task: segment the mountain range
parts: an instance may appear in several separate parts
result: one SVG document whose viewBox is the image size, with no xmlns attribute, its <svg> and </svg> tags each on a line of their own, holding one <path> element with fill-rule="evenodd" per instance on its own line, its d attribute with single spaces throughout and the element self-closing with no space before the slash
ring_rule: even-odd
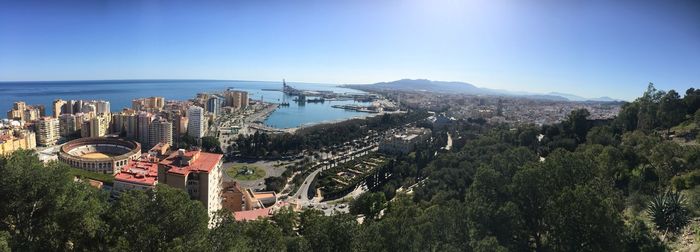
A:
<svg viewBox="0 0 700 252">
<path fill-rule="evenodd" d="M 472 84 L 464 82 L 446 81 L 435 81 L 424 79 L 403 79 L 395 81 L 360 85 L 343 85 L 346 87 L 364 90 L 389 90 L 412 91 L 423 91 L 441 93 L 459 93 L 476 95 L 510 96 L 537 99 L 559 101 L 585 101 L 608 102 L 623 101 L 621 100 L 608 97 L 588 98 L 566 93 L 552 92 L 544 94 L 538 93 L 522 92 L 478 87 Z"/>
</svg>

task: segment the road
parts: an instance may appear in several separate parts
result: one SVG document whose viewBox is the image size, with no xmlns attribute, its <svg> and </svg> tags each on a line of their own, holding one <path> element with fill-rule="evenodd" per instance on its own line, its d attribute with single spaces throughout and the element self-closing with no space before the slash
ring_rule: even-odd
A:
<svg viewBox="0 0 700 252">
<path fill-rule="evenodd" d="M 293 201 L 303 206 L 310 205 L 313 200 L 308 198 L 309 188 L 312 182 L 319 173 L 324 169 L 332 168 L 340 164 L 348 161 L 352 159 L 360 157 L 377 150 L 377 142 L 371 145 L 354 152 L 349 153 L 349 155 L 341 155 L 335 156 L 328 160 L 321 162 L 314 166 L 316 169 L 306 177 L 303 183 L 297 191 L 291 198 L 290 201 Z M 335 160 L 335 163 L 329 161 L 331 160 Z"/>
</svg>

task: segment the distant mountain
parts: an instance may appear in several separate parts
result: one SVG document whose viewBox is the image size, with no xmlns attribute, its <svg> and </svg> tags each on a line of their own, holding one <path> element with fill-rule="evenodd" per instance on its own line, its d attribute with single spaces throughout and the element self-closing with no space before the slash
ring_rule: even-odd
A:
<svg viewBox="0 0 700 252">
<path fill-rule="evenodd" d="M 363 85 L 363 87 L 370 87 L 374 89 L 394 90 L 413 91 L 425 91 L 445 93 L 445 92 L 450 93 L 457 92 L 461 93 L 480 94 L 497 94 L 491 90 L 477 87 L 469 83 L 461 82 L 432 81 L 425 79 L 403 79 L 398 81 L 386 82 L 382 82 L 369 85 L 370 86 Z"/>
<path fill-rule="evenodd" d="M 563 97 L 571 101 L 590 101 L 607 102 L 611 102 L 622 101 L 622 100 L 611 98 L 607 96 L 600 97 L 596 98 L 586 98 L 579 96 L 571 94 L 555 92 L 550 92 L 549 95 L 551 95 Z"/>
<path fill-rule="evenodd" d="M 549 92 L 551 93 L 547 93 L 550 95 L 563 97 L 571 101 L 584 101 L 588 99 L 576 95 L 563 93 L 555 92 Z"/>
<path fill-rule="evenodd" d="M 363 90 L 373 90 L 377 91 L 386 90 L 412 91 L 417 92 L 423 91 L 441 93 L 459 93 L 477 95 L 513 96 L 534 99 L 560 101 L 588 101 L 609 102 L 620 101 L 609 97 L 594 98 L 590 99 L 570 94 L 554 92 L 543 94 L 524 92 L 517 92 L 505 90 L 484 88 L 478 87 L 472 84 L 464 82 L 446 81 L 435 81 L 424 79 L 403 79 L 390 82 L 381 82 L 372 84 L 360 85 L 344 85 L 344 87 L 353 88 Z"/>
</svg>

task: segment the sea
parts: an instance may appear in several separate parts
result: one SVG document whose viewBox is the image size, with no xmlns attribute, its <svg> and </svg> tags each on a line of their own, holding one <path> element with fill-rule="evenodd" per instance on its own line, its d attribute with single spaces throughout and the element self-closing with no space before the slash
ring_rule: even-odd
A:
<svg viewBox="0 0 700 252">
<path fill-rule="evenodd" d="M 287 107 L 281 106 L 268 117 L 264 122 L 268 126 L 279 128 L 301 127 L 321 123 L 338 121 L 367 115 L 367 113 L 334 108 L 331 106 L 349 104 L 368 105 L 367 103 L 354 101 L 327 101 L 323 103 L 315 103 L 297 104 L 292 98 L 281 93 L 282 82 L 259 81 L 219 80 L 97 80 L 95 81 L 40 81 L 0 82 L 0 110 L 3 116 L 11 107 L 14 101 L 25 101 L 28 105 L 43 104 L 46 108 L 46 115 L 52 115 L 52 103 L 55 99 L 72 100 L 106 100 L 110 102 L 111 111 L 115 113 L 131 106 L 131 101 L 136 98 L 155 96 L 161 96 L 168 100 L 186 100 L 196 97 L 196 93 L 222 91 L 228 88 L 249 92 L 249 98 L 258 100 L 262 99 L 267 102 L 280 103 L 286 101 L 291 105 Z M 338 87 L 330 84 L 287 82 L 287 84 L 297 89 L 331 91 L 338 93 L 363 93 L 362 91 Z"/>
</svg>

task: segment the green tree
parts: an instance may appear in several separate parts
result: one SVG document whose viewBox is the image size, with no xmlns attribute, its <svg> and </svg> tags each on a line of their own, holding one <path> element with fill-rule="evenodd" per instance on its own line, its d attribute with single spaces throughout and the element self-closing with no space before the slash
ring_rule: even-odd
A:
<svg viewBox="0 0 700 252">
<path fill-rule="evenodd" d="M 229 210 L 221 210 L 215 214 L 214 221 L 217 224 L 209 231 L 208 241 L 211 251 L 217 252 L 234 251 L 252 251 L 249 237 L 244 235 L 245 223 L 236 221 Z"/>
<path fill-rule="evenodd" d="M 248 237 L 250 241 L 249 248 L 253 251 L 283 251 L 285 248 L 285 242 L 282 233 L 279 228 L 274 225 L 270 220 L 262 219 L 260 220 L 245 222 L 244 235 Z"/>
<path fill-rule="evenodd" d="M 145 250 L 158 250 L 162 249 L 173 250 L 198 251 L 205 249 L 206 245 L 208 216 L 206 210 L 201 202 L 192 200 L 183 190 L 173 188 L 160 183 L 154 190 L 144 191 L 134 190 L 121 194 L 119 199 L 112 206 L 107 214 L 106 219 L 109 226 L 110 245 L 119 250 L 128 250 L 132 248 L 139 248 Z"/>
<path fill-rule="evenodd" d="M 295 229 L 299 224 L 299 217 L 297 213 L 290 207 L 282 207 L 272 218 L 273 221 L 281 230 L 284 236 L 290 236 L 295 235 Z"/>
<path fill-rule="evenodd" d="M 384 193 L 376 193 L 368 192 L 362 194 L 356 199 L 351 202 L 349 207 L 350 213 L 355 215 L 362 214 L 368 219 L 374 219 L 378 215 L 380 211 L 386 207 L 387 202 Z"/>
<path fill-rule="evenodd" d="M 312 251 L 351 251 L 354 239 L 357 232 L 357 222 L 354 217 L 346 214 L 339 214 L 328 217 L 323 215 L 323 213 L 317 210 L 307 210 L 301 213 L 299 232 L 302 236 L 306 238 L 310 245 Z"/>
<path fill-rule="evenodd" d="M 9 252 L 11 251 L 10 242 L 10 234 L 6 231 L 0 231 L 0 252 Z"/>
<path fill-rule="evenodd" d="M 598 126 L 592 128 L 588 133 L 586 137 L 587 141 L 589 144 L 612 145 L 617 145 L 619 142 L 616 137 L 611 127 L 607 126 Z"/>
<path fill-rule="evenodd" d="M 623 131 L 632 131 L 636 130 L 639 119 L 638 117 L 639 115 L 640 106 L 638 102 L 634 102 L 628 103 L 623 104 L 620 111 L 615 119 L 615 126 Z"/>
<path fill-rule="evenodd" d="M 619 251 L 622 239 L 623 225 L 619 212 L 612 198 L 605 194 L 601 194 L 599 185 L 592 183 L 567 188 L 554 198 L 551 207 L 547 212 L 546 222 L 551 226 L 549 237 L 550 246 L 556 251 Z"/>
<path fill-rule="evenodd" d="M 659 103 L 661 99 L 666 93 L 655 88 L 653 83 L 649 83 L 647 89 L 641 98 L 639 98 L 634 102 L 639 104 L 638 120 L 637 125 L 638 128 L 647 131 L 652 130 L 660 125 L 659 119 L 657 118 L 658 114 L 659 107 Z"/>
<path fill-rule="evenodd" d="M 625 232 L 625 247 L 624 251 L 635 252 L 639 251 L 642 252 L 661 252 L 669 250 L 658 237 L 651 233 L 645 222 L 638 217 L 634 217 L 633 219 L 628 221 Z"/>
<path fill-rule="evenodd" d="M 578 141 L 581 142 L 585 141 L 586 135 L 591 126 L 589 121 L 587 119 L 590 114 L 589 110 L 583 109 L 579 109 L 571 112 L 567 120 L 573 133 Z"/>
<path fill-rule="evenodd" d="M 683 101 L 685 105 L 687 110 L 687 114 L 692 114 L 697 112 L 700 107 L 700 89 L 690 88 L 686 90 L 686 92 Z"/>
<path fill-rule="evenodd" d="M 0 157 L 0 192 L 0 231 L 6 231 L 10 234 L 9 245 L 13 250 L 67 250 L 77 247 L 88 249 L 95 249 L 99 248 L 101 236 L 99 235 L 104 224 L 100 217 L 106 207 L 105 195 L 83 182 L 76 183 L 68 173 L 68 168 L 56 162 L 51 162 L 45 166 L 31 151 L 16 151 L 10 156 Z"/>
<path fill-rule="evenodd" d="M 656 170 L 657 173 L 660 177 L 663 183 L 667 183 L 671 178 L 681 172 L 685 171 L 686 167 L 685 165 L 686 161 L 683 157 L 684 154 L 683 147 L 675 143 L 667 141 L 664 141 L 653 147 L 649 160 Z"/>
<path fill-rule="evenodd" d="M 201 138 L 201 145 L 203 150 L 208 152 L 217 153 L 223 153 L 221 147 L 221 143 L 220 143 L 218 138 L 211 136 L 206 136 Z"/>
<path fill-rule="evenodd" d="M 685 120 L 686 108 L 678 93 L 674 90 L 670 90 L 662 97 L 659 103 L 659 109 L 656 116 L 660 119 L 661 126 L 667 129 L 677 125 Z"/>
<path fill-rule="evenodd" d="M 562 250 L 587 251 L 604 250 L 608 248 L 615 250 L 620 241 L 620 229 L 622 222 L 619 215 L 621 205 L 609 183 L 604 182 L 597 177 L 597 169 L 590 169 L 597 166 L 592 158 L 584 152 L 570 152 L 558 150 L 548 156 L 544 163 L 531 163 L 518 172 L 513 179 L 514 200 L 520 210 L 524 227 L 524 232 L 530 242 L 530 247 L 540 250 Z"/>
</svg>

